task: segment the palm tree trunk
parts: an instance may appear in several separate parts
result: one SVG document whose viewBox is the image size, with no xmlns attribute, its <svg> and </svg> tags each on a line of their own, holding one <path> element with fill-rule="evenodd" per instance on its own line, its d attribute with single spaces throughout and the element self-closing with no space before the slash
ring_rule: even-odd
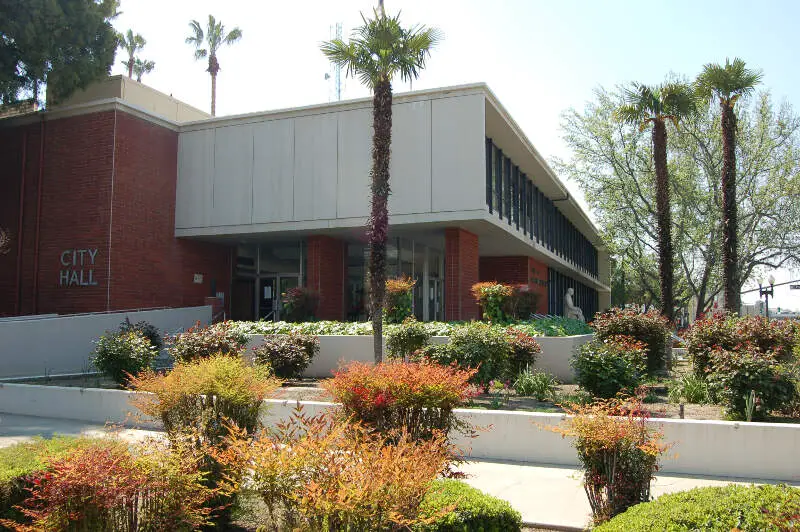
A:
<svg viewBox="0 0 800 532">
<path fill-rule="evenodd" d="M 740 305 L 737 277 L 737 263 L 738 259 L 737 244 L 737 235 L 738 213 L 736 195 L 736 155 L 735 151 L 736 143 L 736 119 L 732 105 L 721 101 L 722 115 L 721 122 L 723 146 L 723 166 L 721 179 L 723 198 L 723 244 L 722 249 L 724 306 L 727 311 L 739 313 Z"/>
<path fill-rule="evenodd" d="M 128 70 L 128 77 L 132 79 L 133 75 L 133 68 L 135 60 L 133 55 L 129 55 Z"/>
<path fill-rule="evenodd" d="M 387 80 L 381 80 L 374 86 L 373 109 L 373 144 L 372 151 L 373 163 L 371 173 L 371 210 L 368 229 L 370 245 L 369 269 L 371 314 L 373 329 L 375 363 L 381 363 L 383 356 L 382 322 L 386 280 L 386 251 L 388 235 L 388 199 L 390 190 L 389 181 L 389 171 L 391 151 L 392 96 L 391 83 Z"/>
<path fill-rule="evenodd" d="M 211 72 L 211 115 L 215 117 L 216 103 L 216 84 L 217 72 Z"/>
<path fill-rule="evenodd" d="M 653 124 L 652 139 L 654 152 L 656 209 L 658 240 L 659 268 L 659 280 L 661 292 L 661 313 L 672 324 L 674 320 L 673 269 L 673 252 L 671 234 L 671 219 L 669 179 L 667 165 L 667 138 L 666 125 L 662 119 L 656 119 Z M 660 367 L 648 367 L 649 371 L 663 369 Z M 655 366 L 658 361 L 651 361 L 650 365 Z M 665 359 L 667 366 L 669 366 L 669 360 Z"/>
</svg>

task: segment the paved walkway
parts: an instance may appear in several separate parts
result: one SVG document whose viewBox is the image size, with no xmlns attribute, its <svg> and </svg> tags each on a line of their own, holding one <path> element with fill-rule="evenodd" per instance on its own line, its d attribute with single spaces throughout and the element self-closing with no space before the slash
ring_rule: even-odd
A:
<svg viewBox="0 0 800 532">
<path fill-rule="evenodd" d="M 466 482 L 486 492 L 510 502 L 522 515 L 524 522 L 542 527 L 566 530 L 583 530 L 589 520 L 590 508 L 580 481 L 579 471 L 572 468 L 549 465 L 534 465 L 526 463 L 474 461 L 461 465 L 460 469 L 468 475 Z M 0 414 L 0 448 L 38 436 L 50 437 L 55 434 L 68 435 L 102 435 L 108 432 L 104 426 L 79 421 Z M 673 475 L 658 475 L 652 486 L 652 496 L 690 489 L 694 487 L 723 485 L 733 482 L 750 484 L 753 480 L 692 477 Z M 158 433 L 152 431 L 124 429 L 117 433 L 128 440 L 139 440 Z"/>
</svg>

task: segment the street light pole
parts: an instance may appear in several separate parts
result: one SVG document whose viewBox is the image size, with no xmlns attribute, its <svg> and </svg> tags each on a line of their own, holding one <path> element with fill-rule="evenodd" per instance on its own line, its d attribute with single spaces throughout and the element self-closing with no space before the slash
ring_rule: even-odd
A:
<svg viewBox="0 0 800 532">
<path fill-rule="evenodd" d="M 767 321 L 769 321 L 769 297 L 772 296 L 774 297 L 774 284 L 775 280 L 773 275 L 770 275 L 768 279 L 769 283 L 769 288 L 762 288 L 762 280 L 759 279 L 759 298 L 764 297 L 765 301 L 765 305 L 766 315 Z"/>
</svg>

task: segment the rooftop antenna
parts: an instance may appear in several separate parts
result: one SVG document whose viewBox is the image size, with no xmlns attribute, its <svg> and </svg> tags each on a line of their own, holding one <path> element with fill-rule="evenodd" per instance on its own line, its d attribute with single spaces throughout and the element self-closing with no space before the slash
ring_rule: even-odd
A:
<svg viewBox="0 0 800 532">
<path fill-rule="evenodd" d="M 341 80 L 341 66 L 331 63 L 332 73 L 325 73 L 325 79 L 328 80 L 333 79 L 332 95 L 330 90 L 329 93 L 329 101 L 335 98 L 335 101 L 341 101 L 341 91 L 342 87 Z M 338 22 L 333 26 L 331 28 L 331 38 L 341 40 L 342 38 L 342 22 Z"/>
</svg>

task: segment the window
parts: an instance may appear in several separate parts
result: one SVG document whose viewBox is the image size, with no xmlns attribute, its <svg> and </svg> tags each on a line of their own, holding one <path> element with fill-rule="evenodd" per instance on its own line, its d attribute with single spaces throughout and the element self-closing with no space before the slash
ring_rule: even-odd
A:
<svg viewBox="0 0 800 532">
<path fill-rule="evenodd" d="M 492 172 L 493 162 L 494 146 L 491 139 L 486 138 L 485 144 L 486 174 L 485 178 L 486 180 L 486 202 L 490 213 L 493 213 L 493 177 Z"/>
<path fill-rule="evenodd" d="M 512 201 L 511 180 L 511 160 L 507 157 L 503 155 L 503 180 L 504 202 L 504 212 L 509 225 L 511 225 L 511 205 Z"/>
<path fill-rule="evenodd" d="M 502 203 L 503 193 L 502 164 L 503 158 L 502 150 L 496 147 L 494 148 L 494 172 L 495 194 L 495 203 L 499 217 L 502 219 L 503 215 L 503 201 Z"/>
</svg>

